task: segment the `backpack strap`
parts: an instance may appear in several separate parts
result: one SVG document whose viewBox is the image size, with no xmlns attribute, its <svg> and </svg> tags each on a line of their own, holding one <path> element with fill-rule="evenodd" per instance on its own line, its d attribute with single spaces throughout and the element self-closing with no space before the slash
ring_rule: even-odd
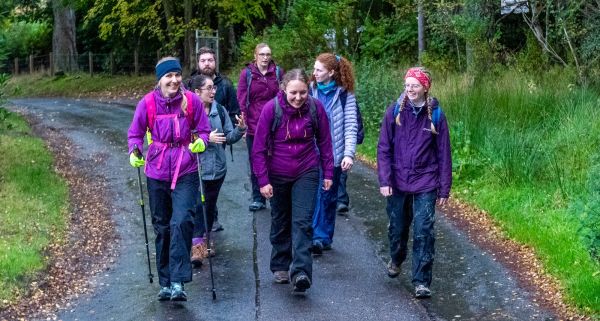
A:
<svg viewBox="0 0 600 321">
<path fill-rule="evenodd" d="M 318 119 L 315 102 L 313 98 L 309 96 L 308 98 L 309 102 L 309 109 L 311 116 L 311 118 L 313 129 L 315 132 L 315 138 L 318 133 L 319 127 Z"/>
<path fill-rule="evenodd" d="M 248 110 L 250 103 L 250 97 L 249 99 L 250 92 L 250 88 L 252 79 L 252 75 L 250 67 L 246 67 L 246 81 L 247 85 L 246 100 L 246 110 Z"/>
<path fill-rule="evenodd" d="M 274 99 L 275 102 L 274 107 L 274 116 L 271 128 L 271 133 L 273 136 L 275 132 L 278 127 L 282 117 L 283 112 L 278 100 L 276 96 Z"/>
<path fill-rule="evenodd" d="M 144 96 L 144 99 L 146 107 L 147 115 L 148 127 L 150 131 L 152 131 L 154 124 L 156 116 L 156 104 L 153 92 L 150 92 Z"/>
<path fill-rule="evenodd" d="M 280 68 L 277 64 L 276 66 L 276 70 L 275 71 L 276 75 L 276 79 L 279 84 L 281 81 Z"/>
<path fill-rule="evenodd" d="M 347 92 L 348 91 L 344 90 L 339 94 L 340 101 L 342 106 L 342 110 L 344 111 L 345 109 L 347 98 Z"/>
<path fill-rule="evenodd" d="M 274 117 L 273 122 L 271 128 L 271 134 L 274 134 L 279 125 L 280 124 L 283 112 L 278 100 L 276 96 L 274 99 L 275 100 Z M 309 111 L 311 116 L 311 120 L 313 128 L 317 133 L 318 129 L 318 117 L 316 109 L 316 105 L 314 100 L 315 99 L 309 96 L 308 98 L 309 104 Z"/>
<path fill-rule="evenodd" d="M 193 124 L 195 108 L 193 101 L 193 97 L 194 93 L 190 91 L 186 90 L 185 91 L 185 95 L 187 99 L 188 103 L 187 108 L 187 113 L 186 117 L 191 128 L 193 129 Z"/>
<path fill-rule="evenodd" d="M 439 107 L 433 109 L 432 112 L 432 122 L 437 131 L 439 123 L 440 122 L 441 114 L 442 112 L 441 107 L 437 106 Z"/>
</svg>

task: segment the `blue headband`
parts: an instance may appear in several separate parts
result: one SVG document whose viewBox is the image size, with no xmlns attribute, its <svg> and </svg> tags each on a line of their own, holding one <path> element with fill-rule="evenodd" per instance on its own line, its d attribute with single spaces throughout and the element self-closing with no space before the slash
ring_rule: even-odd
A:
<svg viewBox="0 0 600 321">
<path fill-rule="evenodd" d="M 175 58 L 170 58 L 161 62 L 156 65 L 155 69 L 157 80 L 157 81 L 161 79 L 164 75 L 170 72 L 174 72 L 175 71 L 181 73 L 182 71 L 181 65 L 180 65 L 179 61 Z"/>
</svg>

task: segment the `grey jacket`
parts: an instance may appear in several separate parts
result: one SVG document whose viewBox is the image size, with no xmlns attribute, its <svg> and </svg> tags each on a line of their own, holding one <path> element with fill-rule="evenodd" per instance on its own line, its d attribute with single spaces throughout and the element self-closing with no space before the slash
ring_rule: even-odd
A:
<svg viewBox="0 0 600 321">
<path fill-rule="evenodd" d="M 216 180 L 225 176 L 227 169 L 226 158 L 226 154 L 222 144 L 209 143 L 204 152 L 200 154 L 201 158 L 202 176 L 202 180 Z M 226 144 L 231 145 L 240 140 L 247 129 L 242 130 L 237 127 L 233 127 L 230 117 L 225 117 L 224 127 L 217 108 L 224 108 L 223 106 L 214 101 L 211 106 L 210 111 L 208 115 L 211 127 L 211 131 L 217 130 L 217 132 L 224 133 L 226 138 Z M 228 115 L 226 109 L 223 114 Z"/>
<path fill-rule="evenodd" d="M 331 133 L 334 159 L 334 166 L 337 167 L 341 166 L 341 162 L 344 157 L 348 156 L 354 159 L 356 148 L 358 126 L 357 119 L 357 109 L 356 100 L 354 94 L 348 92 L 345 107 L 341 105 L 340 94 L 346 90 L 341 87 L 339 85 L 333 98 L 325 108 L 329 120 Z M 312 86 L 311 91 L 314 98 L 318 99 L 318 91 L 316 86 Z"/>
</svg>

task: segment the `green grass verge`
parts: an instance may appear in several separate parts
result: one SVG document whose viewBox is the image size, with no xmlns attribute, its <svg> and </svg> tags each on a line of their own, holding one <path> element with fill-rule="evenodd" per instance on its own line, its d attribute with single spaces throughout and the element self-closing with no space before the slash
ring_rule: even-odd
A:
<svg viewBox="0 0 600 321">
<path fill-rule="evenodd" d="M 42 270 L 46 267 L 46 246 L 54 240 L 64 239 L 67 222 L 68 190 L 65 182 L 56 175 L 52 166 L 52 158 L 41 139 L 33 137 L 25 121 L 17 115 L 0 108 L 0 149 L 2 153 L 0 160 L 0 308 L 18 298 L 28 287 L 28 283 Z"/>
<path fill-rule="evenodd" d="M 510 237 L 519 242 L 534 247 L 546 270 L 560 281 L 570 303 L 587 315 L 600 318 L 600 155 L 597 147 L 600 143 L 600 113 L 599 109 L 600 95 L 595 89 L 578 87 L 568 80 L 573 79 L 567 69 L 545 71 L 539 78 L 513 70 L 497 72 L 492 76 L 475 79 L 465 75 L 449 75 L 433 81 L 432 94 L 439 98 L 449 120 L 453 150 L 453 196 L 473 204 L 489 213 Z M 359 64 L 357 68 L 358 82 L 358 99 L 367 118 L 365 123 L 367 134 L 365 144 L 358 151 L 375 160 L 380 121 L 386 106 L 401 93 L 403 81 L 402 73 L 399 69 L 383 64 Z"/>
</svg>

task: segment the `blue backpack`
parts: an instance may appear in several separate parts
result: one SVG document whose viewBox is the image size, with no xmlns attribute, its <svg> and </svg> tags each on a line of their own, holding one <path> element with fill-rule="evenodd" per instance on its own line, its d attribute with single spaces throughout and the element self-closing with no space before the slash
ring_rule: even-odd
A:
<svg viewBox="0 0 600 321">
<path fill-rule="evenodd" d="M 362 116 L 359 106 L 358 101 L 356 101 L 357 113 L 357 121 L 358 125 L 357 136 L 357 140 L 356 144 L 362 144 L 364 140 L 364 128 Z M 340 95 L 340 100 L 342 105 L 342 109 L 345 110 L 346 103 L 347 97 L 348 92 L 344 90 Z"/>
<path fill-rule="evenodd" d="M 438 105 L 437 107 L 432 109 L 432 124 L 433 122 L 435 129 L 439 128 L 439 124 L 442 112 L 442 108 Z M 393 115 L 393 119 L 395 119 L 398 115 L 400 111 L 400 106 L 398 102 L 396 101 L 394 105 Z"/>
</svg>

